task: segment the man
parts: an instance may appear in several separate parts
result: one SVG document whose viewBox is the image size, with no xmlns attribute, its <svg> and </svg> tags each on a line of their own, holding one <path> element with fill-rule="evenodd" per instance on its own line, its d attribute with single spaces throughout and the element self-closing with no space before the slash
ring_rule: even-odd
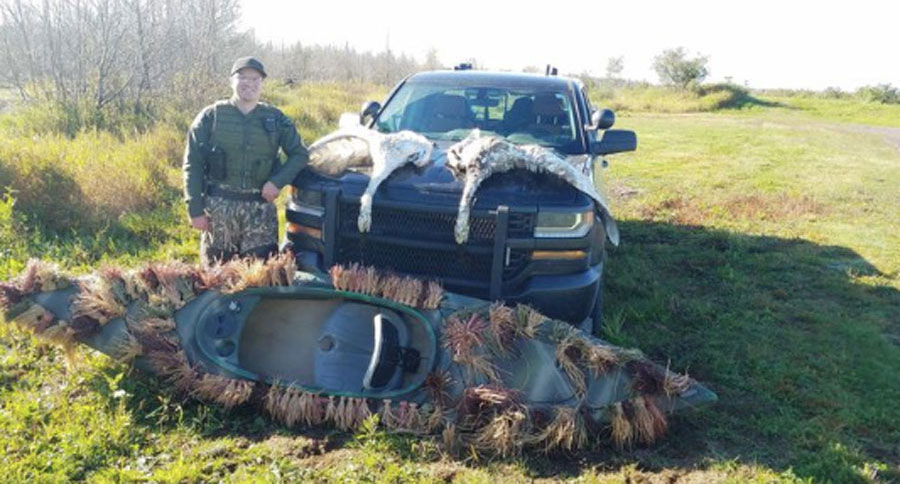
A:
<svg viewBox="0 0 900 484">
<path fill-rule="evenodd" d="M 235 62 L 231 71 L 231 86 L 234 94 L 229 100 L 216 102 L 199 113 L 189 130 L 183 163 L 184 193 L 191 225 L 201 232 L 201 262 L 207 266 L 213 261 L 248 255 L 264 257 L 277 251 L 277 217 L 274 202 L 282 187 L 291 182 L 308 161 L 308 154 L 291 120 L 275 107 L 259 101 L 266 73 L 263 64 L 254 57 L 242 57 Z M 288 158 L 280 163 L 279 147 Z"/>
</svg>

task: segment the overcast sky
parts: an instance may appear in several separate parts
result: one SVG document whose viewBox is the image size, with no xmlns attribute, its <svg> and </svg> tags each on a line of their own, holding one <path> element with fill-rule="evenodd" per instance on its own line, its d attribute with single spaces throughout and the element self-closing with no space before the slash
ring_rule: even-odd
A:
<svg viewBox="0 0 900 484">
<path fill-rule="evenodd" d="M 889 83 L 900 87 L 900 1 L 857 0 L 850 2 L 756 0 L 749 2 L 673 0 L 669 1 L 622 0 L 614 2 L 570 0 L 500 1 L 474 0 L 424 1 L 331 1 L 242 0 L 243 27 L 253 29 L 260 40 L 288 45 L 297 41 L 307 44 L 349 45 L 360 51 L 382 51 L 388 44 L 394 53 L 405 53 L 423 61 L 430 47 L 436 49 L 439 58 L 447 67 L 473 57 L 485 68 L 519 70 L 526 66 L 557 65 L 561 72 L 604 74 L 608 57 L 624 56 L 624 78 L 658 82 L 651 67 L 654 57 L 666 49 L 682 46 L 692 55 L 699 53 L 709 57 L 710 81 L 731 80 L 755 88 L 799 88 L 820 90 L 833 85 L 849 91 L 864 85 Z"/>
</svg>

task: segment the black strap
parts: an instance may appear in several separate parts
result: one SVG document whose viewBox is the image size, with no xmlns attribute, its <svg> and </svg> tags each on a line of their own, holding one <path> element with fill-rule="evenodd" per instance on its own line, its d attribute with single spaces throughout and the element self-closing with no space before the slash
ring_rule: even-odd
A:
<svg viewBox="0 0 900 484">
<path fill-rule="evenodd" d="M 260 191 L 244 192 L 230 189 L 215 185 L 211 185 L 207 187 L 206 195 L 214 197 L 218 197 L 231 200 L 242 201 L 248 201 L 267 202 L 262 196 Z"/>
</svg>

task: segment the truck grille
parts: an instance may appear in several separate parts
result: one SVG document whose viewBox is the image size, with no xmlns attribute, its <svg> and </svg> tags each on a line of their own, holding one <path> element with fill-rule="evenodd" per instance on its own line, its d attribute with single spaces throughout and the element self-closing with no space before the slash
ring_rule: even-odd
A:
<svg viewBox="0 0 900 484">
<path fill-rule="evenodd" d="M 371 235 L 376 236 L 401 237 L 413 240 L 437 242 L 455 243 L 454 232 L 457 216 L 455 211 L 451 213 L 416 211 L 390 207 L 374 206 L 372 214 Z M 492 245 L 495 233 L 495 218 L 489 214 L 473 214 L 470 218 L 470 230 L 468 244 L 483 245 Z M 533 215 L 526 213 L 511 213 L 509 219 L 508 233 L 507 237 L 512 238 L 533 236 Z M 358 202 L 342 202 L 340 209 L 339 233 L 358 233 L 357 222 L 359 211 Z"/>
<path fill-rule="evenodd" d="M 403 273 L 443 279 L 452 285 L 454 281 L 477 291 L 476 295 L 486 296 L 491 277 L 495 217 L 488 214 L 474 214 L 470 220 L 470 240 L 463 246 L 456 244 L 453 236 L 457 213 L 422 212 L 388 207 L 374 207 L 370 234 L 360 234 L 357 227 L 358 202 L 340 203 L 338 226 L 334 255 L 336 263 L 356 262 Z M 510 213 L 507 233 L 509 238 L 533 236 L 533 215 L 525 213 Z M 503 279 L 508 280 L 520 274 L 528 263 L 528 253 L 522 250 L 511 250 L 503 270 Z"/>
</svg>

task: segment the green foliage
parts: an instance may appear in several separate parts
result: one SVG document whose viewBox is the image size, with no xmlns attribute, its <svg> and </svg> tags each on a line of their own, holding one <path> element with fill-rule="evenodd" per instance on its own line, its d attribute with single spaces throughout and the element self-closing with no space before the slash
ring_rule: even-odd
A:
<svg viewBox="0 0 900 484">
<path fill-rule="evenodd" d="M 710 72 L 707 67 L 708 57 L 700 55 L 688 59 L 686 50 L 682 47 L 677 48 L 666 50 L 654 58 L 653 67 L 662 83 L 677 86 L 683 89 L 694 86 L 699 86 Z"/>
<path fill-rule="evenodd" d="M 28 215 L 30 221 L 60 232 L 76 227 L 90 230 L 115 221 L 125 213 L 148 211 L 163 199 L 171 198 L 178 189 L 179 178 L 177 169 L 183 135 L 167 128 L 160 128 L 149 133 L 122 140 L 108 133 L 95 131 L 81 133 L 72 140 L 54 133 L 27 137 L 4 137 L 0 144 L 0 186 L 12 189 L 17 200 L 17 208 Z"/>
<path fill-rule="evenodd" d="M 867 102 L 875 102 L 883 104 L 900 104 L 900 90 L 889 84 L 881 84 L 874 86 L 866 86 L 859 89 L 856 94 L 860 98 Z"/>
<path fill-rule="evenodd" d="M 760 102 L 743 89 L 731 84 L 705 85 L 692 90 L 686 90 L 642 84 L 621 85 L 606 82 L 589 89 L 589 94 L 595 104 L 613 109 L 618 113 L 641 112 L 673 113 L 704 112 L 740 108 Z"/>
</svg>

